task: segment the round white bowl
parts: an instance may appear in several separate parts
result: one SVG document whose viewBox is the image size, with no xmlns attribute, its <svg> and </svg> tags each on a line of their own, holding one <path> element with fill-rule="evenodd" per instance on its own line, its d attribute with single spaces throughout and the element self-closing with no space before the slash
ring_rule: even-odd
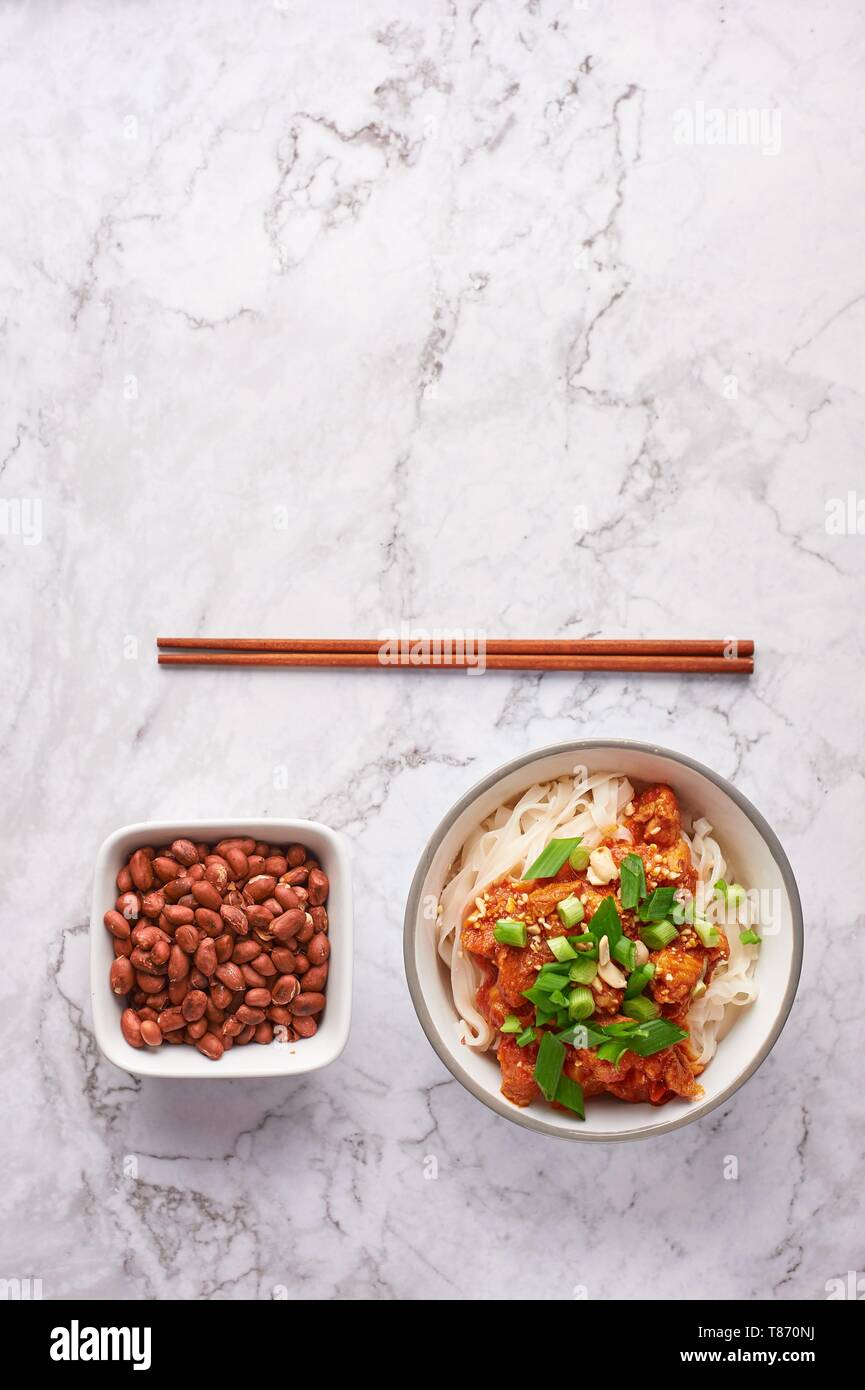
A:
<svg viewBox="0 0 865 1390">
<path fill-rule="evenodd" d="M 431 836 L 413 878 L 405 915 L 404 954 L 409 990 L 422 1027 L 439 1057 L 468 1091 L 500 1115 L 537 1132 L 573 1140 L 608 1142 L 662 1134 L 697 1120 L 728 1100 L 765 1060 L 786 1022 L 799 980 L 803 947 L 803 923 L 799 894 L 790 864 L 774 832 L 757 809 L 723 777 L 688 757 L 660 747 L 633 742 L 588 740 L 557 745 L 523 755 L 493 772 L 452 807 Z M 570 774 L 578 764 L 593 772 L 621 773 L 638 783 L 670 783 L 686 812 L 707 817 L 738 882 L 773 894 L 772 928 L 760 928 L 763 939 L 757 969 L 758 999 L 737 1014 L 700 1081 L 705 1093 L 699 1101 L 671 1100 L 659 1108 L 600 1096 L 587 1101 L 585 1122 L 539 1102 L 522 1109 L 502 1096 L 500 1070 L 494 1050 L 484 1054 L 462 1044 L 449 973 L 437 952 L 434 925 L 423 912 L 431 896 L 437 901 L 452 863 L 469 833 L 497 807 L 524 792 L 532 783 Z"/>
<path fill-rule="evenodd" d="M 338 1059 L 346 1044 L 350 1027 L 353 951 L 351 871 L 347 847 L 339 834 L 318 821 L 239 817 L 225 820 L 176 820 L 168 822 L 147 822 L 121 827 L 106 839 L 97 856 L 90 930 L 91 952 L 91 998 L 95 1036 L 102 1053 L 115 1065 L 137 1076 L 179 1079 L 197 1078 L 214 1080 L 268 1078 L 298 1075 L 321 1068 Z M 117 900 L 116 874 L 134 849 L 144 845 L 164 845 L 181 836 L 213 843 L 232 834 L 276 844 L 302 843 L 314 852 L 328 875 L 331 884 L 327 903 L 332 954 L 327 982 L 327 1004 L 314 1037 L 291 1043 L 254 1044 L 229 1050 L 215 1063 L 190 1046 L 164 1045 L 156 1049 L 134 1048 L 124 1040 L 119 1021 L 126 1002 L 111 994 L 108 975 L 114 955 L 110 936 L 103 924 L 103 915 Z"/>
</svg>

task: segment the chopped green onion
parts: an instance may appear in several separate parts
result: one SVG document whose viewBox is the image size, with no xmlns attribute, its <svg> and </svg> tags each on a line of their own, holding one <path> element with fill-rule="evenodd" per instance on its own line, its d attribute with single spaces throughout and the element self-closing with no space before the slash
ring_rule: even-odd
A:
<svg viewBox="0 0 865 1390">
<path fill-rule="evenodd" d="M 597 942 L 606 934 L 612 951 L 613 943 L 622 935 L 621 922 L 615 904 L 614 896 L 606 896 L 601 903 L 591 919 L 589 926 L 592 934 Z"/>
<path fill-rule="evenodd" d="M 736 907 L 742 903 L 746 896 L 746 891 L 742 884 L 737 883 L 729 884 L 723 879 L 719 879 L 714 883 L 714 888 L 729 906 Z"/>
<path fill-rule="evenodd" d="M 648 922 L 657 922 L 665 920 L 673 907 L 675 889 L 671 887 L 660 887 L 655 889 L 649 898 L 641 904 L 638 910 L 638 915 L 641 921 Z"/>
<path fill-rule="evenodd" d="M 570 992 L 568 1003 L 569 1018 L 574 1021 L 579 1021 L 590 1017 L 594 1011 L 595 1001 L 591 990 L 581 985 L 577 985 Z"/>
<path fill-rule="evenodd" d="M 695 931 L 704 947 L 711 948 L 720 945 L 720 937 L 717 928 L 705 920 L 695 918 L 693 925 Z"/>
<path fill-rule="evenodd" d="M 622 861 L 620 868 L 620 897 L 623 910 L 631 910 L 637 907 L 640 900 L 647 896 L 647 891 L 643 861 L 638 854 L 630 853 Z"/>
<path fill-rule="evenodd" d="M 695 917 L 696 903 L 695 898 L 691 898 L 683 903 L 677 900 L 673 903 L 671 911 L 669 915 L 674 924 L 680 927 L 686 923 L 693 923 Z"/>
<path fill-rule="evenodd" d="M 628 972 L 632 972 L 636 967 L 636 942 L 623 935 L 611 946 L 611 956 L 617 960 Z"/>
<path fill-rule="evenodd" d="M 747 945 L 760 945 L 762 941 L 761 937 L 751 929 L 741 932 L 739 938 L 741 943 Z"/>
<path fill-rule="evenodd" d="M 590 851 L 585 847 L 581 845 L 573 849 L 568 857 L 568 861 L 571 868 L 578 872 L 586 869 L 588 865 L 590 857 Z"/>
<path fill-rule="evenodd" d="M 598 973 L 598 963 L 595 959 L 582 958 L 575 961 L 569 968 L 568 975 L 570 981 L 575 984 L 590 985 Z"/>
<path fill-rule="evenodd" d="M 550 1003 L 558 1009 L 566 1007 L 568 1002 L 565 996 L 563 989 L 556 989 L 550 993 Z"/>
<path fill-rule="evenodd" d="M 549 937 L 547 943 L 558 963 L 574 960 L 577 956 L 577 952 L 570 944 L 565 936 Z"/>
<path fill-rule="evenodd" d="M 571 853 L 580 843 L 581 837 L 577 836 L 572 838 L 551 840 L 539 856 L 523 875 L 523 880 L 554 877 L 563 866 Z"/>
<path fill-rule="evenodd" d="M 598 943 L 595 938 L 591 933 L 585 933 L 580 935 L 570 936 L 567 938 L 570 944 L 576 948 L 579 956 L 594 959 L 598 959 Z"/>
<path fill-rule="evenodd" d="M 542 989 L 538 984 L 522 992 L 523 996 L 539 1009 L 547 1009 L 549 1000 L 548 992 Z"/>
<path fill-rule="evenodd" d="M 527 942 L 527 931 L 525 922 L 512 919 L 501 919 L 496 922 L 494 929 L 495 940 L 501 944 L 519 947 L 525 947 Z"/>
<path fill-rule="evenodd" d="M 536 1035 L 536 1030 L 532 1027 L 527 1027 L 516 1040 L 517 1046 L 522 1048 L 535 1041 Z"/>
<path fill-rule="evenodd" d="M 560 1041 L 576 1048 L 592 1048 L 596 1047 L 605 1041 L 604 1034 L 598 1031 L 595 1025 L 580 1020 L 556 1035 Z"/>
<path fill-rule="evenodd" d="M 551 1033 L 546 1032 L 542 1035 L 534 1071 L 534 1078 L 547 1101 L 553 1100 L 559 1083 L 565 1058 L 565 1049 L 563 1043 Z"/>
<path fill-rule="evenodd" d="M 508 1014 L 500 1028 L 500 1032 L 507 1034 L 517 1034 L 523 1031 L 524 1025 L 520 1019 L 515 1014 Z"/>
<path fill-rule="evenodd" d="M 570 929 L 583 920 L 584 914 L 583 902 L 576 896 L 572 894 L 558 903 L 556 908 L 560 921 L 566 929 Z"/>
<path fill-rule="evenodd" d="M 636 997 L 642 992 L 655 973 L 655 966 L 648 962 L 636 968 L 629 977 L 625 990 L 624 999 L 628 1000 Z"/>
<path fill-rule="evenodd" d="M 560 1078 L 555 1095 L 555 1102 L 574 1112 L 581 1119 L 585 1119 L 583 1089 L 579 1084 L 563 1074 Z"/>
<path fill-rule="evenodd" d="M 640 936 L 646 946 L 651 950 L 660 950 L 679 935 L 677 930 L 669 921 L 662 921 L 655 924 L 645 926 L 640 929 Z"/>
<path fill-rule="evenodd" d="M 600 1059 L 611 1063 L 618 1068 L 619 1063 L 624 1052 L 628 1050 L 628 1043 L 620 1041 L 606 1041 L 597 1049 L 597 1054 Z"/>
<path fill-rule="evenodd" d="M 567 971 L 556 962 L 541 969 L 536 978 L 535 988 L 548 995 L 552 994 L 555 990 L 567 988 L 569 982 Z"/>
<path fill-rule="evenodd" d="M 646 1057 L 686 1039 L 689 1034 L 662 1017 L 659 1017 L 636 1025 L 633 1032 L 616 1033 L 612 1036 L 626 1037 L 628 1049 L 642 1057 Z"/>
<path fill-rule="evenodd" d="M 640 995 L 622 1003 L 622 1013 L 631 1018 L 641 1022 L 646 1022 L 659 1016 L 660 1008 L 656 1003 L 643 995 Z"/>
</svg>

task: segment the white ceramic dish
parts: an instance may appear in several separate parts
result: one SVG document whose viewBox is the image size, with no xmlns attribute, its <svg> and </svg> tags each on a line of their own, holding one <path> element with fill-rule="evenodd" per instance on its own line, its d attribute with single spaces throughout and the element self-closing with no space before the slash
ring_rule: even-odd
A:
<svg viewBox="0 0 865 1390">
<path fill-rule="evenodd" d="M 300 1075 L 328 1065 L 338 1057 L 345 1047 L 350 1027 L 353 937 L 351 871 L 347 847 L 339 834 L 324 825 L 313 821 L 233 818 L 229 820 L 150 822 L 122 827 L 107 838 L 97 855 L 91 922 L 91 997 L 95 1036 L 104 1055 L 117 1066 L 133 1074 L 147 1077 L 227 1079 Z M 331 882 L 327 905 L 332 953 L 327 984 L 327 1005 L 315 1036 L 293 1043 L 251 1044 L 230 1050 L 217 1062 L 210 1061 L 191 1046 L 163 1046 L 154 1050 L 132 1048 L 123 1038 L 119 1019 L 125 1003 L 111 993 L 108 980 L 113 954 L 111 939 L 103 924 L 104 913 L 113 906 L 117 896 L 115 876 L 133 849 L 145 845 L 161 846 L 181 836 L 211 843 L 233 835 L 247 836 L 281 846 L 295 841 L 304 844 L 320 861 Z"/>
<path fill-rule="evenodd" d="M 613 1141 L 658 1135 L 695 1121 L 726 1101 L 755 1072 L 776 1042 L 790 1011 L 800 974 L 803 944 L 803 927 L 800 901 L 792 869 L 776 836 L 757 809 L 722 777 L 686 756 L 659 747 L 626 741 L 584 741 L 554 746 L 524 755 L 494 772 L 470 790 L 446 815 L 429 840 L 414 877 L 405 916 L 404 953 L 409 989 L 422 1026 L 441 1060 L 472 1094 L 502 1116 L 537 1132 L 582 1141 Z M 506 1099 L 500 1092 L 500 1069 L 493 1050 L 482 1054 L 462 1044 L 447 970 L 437 953 L 433 925 L 424 914 L 425 904 L 439 896 L 449 868 L 466 836 L 498 806 L 521 793 L 535 781 L 571 774 L 578 763 L 593 772 L 623 773 L 638 783 L 667 782 L 673 787 L 686 811 L 706 815 L 737 879 L 749 887 L 772 891 L 776 920 L 773 935 L 764 931 L 758 966 L 759 997 L 739 1013 L 700 1080 L 705 1095 L 698 1101 L 673 1100 L 660 1107 L 620 1102 L 611 1096 L 588 1100 L 585 1123 L 540 1102 L 522 1109 Z"/>
</svg>

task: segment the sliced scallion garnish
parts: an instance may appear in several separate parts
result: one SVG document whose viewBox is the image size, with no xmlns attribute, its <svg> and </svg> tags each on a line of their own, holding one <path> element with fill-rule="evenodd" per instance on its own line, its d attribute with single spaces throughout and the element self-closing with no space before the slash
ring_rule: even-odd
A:
<svg viewBox="0 0 865 1390">
<path fill-rule="evenodd" d="M 576 985 L 570 992 L 568 1002 L 568 1013 L 571 1021 L 580 1021 L 590 1017 L 594 1011 L 595 1003 L 591 989 L 581 985 Z"/>
<path fill-rule="evenodd" d="M 517 1046 L 522 1048 L 535 1041 L 536 1035 L 536 1030 L 532 1027 L 527 1027 L 516 1039 Z"/>
<path fill-rule="evenodd" d="M 699 918 L 695 918 L 693 925 L 695 931 L 699 937 L 703 946 L 709 948 L 717 947 L 720 943 L 720 937 L 717 928 L 712 924 Z"/>
<path fill-rule="evenodd" d="M 603 1043 L 597 1050 L 597 1054 L 600 1059 L 611 1063 L 618 1068 L 619 1063 L 624 1052 L 628 1050 L 628 1044 L 624 1041 L 610 1040 Z"/>
<path fill-rule="evenodd" d="M 509 1013 L 504 1020 L 500 1028 L 500 1032 L 504 1034 L 518 1034 L 523 1030 L 524 1025 L 520 1019 L 515 1015 Z"/>
<path fill-rule="evenodd" d="M 620 868 L 620 898 L 623 910 L 632 910 L 637 907 L 640 901 L 647 896 L 647 891 L 643 861 L 637 853 L 629 853 L 622 861 Z"/>
<path fill-rule="evenodd" d="M 553 1033 L 545 1032 L 541 1038 L 534 1071 L 534 1078 L 545 1098 L 551 1102 L 555 1096 L 565 1058 L 565 1049 L 563 1044 Z"/>
<path fill-rule="evenodd" d="M 606 896 L 601 903 L 589 923 L 589 928 L 596 941 L 600 941 L 603 936 L 607 936 L 612 951 L 613 944 L 622 934 L 621 922 L 615 904 L 614 896 Z"/>
<path fill-rule="evenodd" d="M 624 999 L 628 1000 L 636 997 L 642 992 L 655 973 L 655 966 L 649 962 L 636 968 L 629 977 L 625 990 Z"/>
<path fill-rule="evenodd" d="M 569 967 L 568 976 L 570 981 L 575 984 L 590 985 L 596 976 L 598 971 L 598 961 L 588 958 L 579 958 Z"/>
<path fill-rule="evenodd" d="M 622 1004 L 622 1013 L 627 1016 L 640 1022 L 646 1022 L 659 1016 L 661 1008 L 654 1002 L 643 995 L 639 995 L 627 1001 Z"/>
<path fill-rule="evenodd" d="M 581 836 L 564 839 L 554 839 L 549 842 L 542 852 L 523 875 L 523 880 L 554 877 L 561 869 L 571 853 L 580 844 Z"/>
<path fill-rule="evenodd" d="M 671 922 L 663 921 L 642 927 L 640 931 L 641 939 L 650 950 L 661 950 L 678 936 L 678 932 Z"/>
<path fill-rule="evenodd" d="M 611 946 L 611 956 L 621 964 L 628 972 L 632 972 L 636 967 L 636 942 L 623 935 Z"/>
<path fill-rule="evenodd" d="M 574 960 L 577 956 L 577 952 L 570 944 L 565 936 L 549 937 L 546 942 L 558 962 L 566 962 Z"/>
<path fill-rule="evenodd" d="M 582 902 L 577 896 L 572 894 L 558 903 L 556 909 L 559 918 L 564 927 L 569 930 L 584 919 L 584 907 Z"/>
<path fill-rule="evenodd" d="M 581 1119 L 585 1119 L 583 1088 L 579 1084 L 562 1073 L 557 1086 L 555 1096 L 555 1101 L 573 1112 Z"/>
<path fill-rule="evenodd" d="M 689 1034 L 660 1016 L 644 1023 L 624 1024 L 614 1024 L 603 1027 L 603 1031 L 616 1040 L 624 1041 L 628 1049 L 640 1056 L 646 1057 L 686 1039 Z"/>
<path fill-rule="evenodd" d="M 638 916 L 642 922 L 656 922 L 665 920 L 673 907 L 675 889 L 671 887 L 657 887 L 648 899 L 641 904 L 638 909 Z"/>
<path fill-rule="evenodd" d="M 578 872 L 585 870 L 588 865 L 590 857 L 590 851 L 582 845 L 578 845 L 570 853 L 568 857 L 568 861 L 571 868 Z"/>
<path fill-rule="evenodd" d="M 758 945 L 762 944 L 762 939 L 757 933 L 750 929 L 739 933 L 739 938 L 741 943 L 747 945 Z"/>
<path fill-rule="evenodd" d="M 498 943 L 517 947 L 525 947 L 527 942 L 527 931 L 525 922 L 512 919 L 500 919 L 494 924 L 494 938 Z"/>
</svg>

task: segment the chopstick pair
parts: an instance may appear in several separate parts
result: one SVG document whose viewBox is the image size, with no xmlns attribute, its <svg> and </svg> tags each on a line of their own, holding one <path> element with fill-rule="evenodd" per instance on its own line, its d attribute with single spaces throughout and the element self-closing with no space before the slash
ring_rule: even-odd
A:
<svg viewBox="0 0 865 1390">
<path fill-rule="evenodd" d="M 305 668 L 376 668 L 395 670 L 481 670 L 486 669 L 552 671 L 668 672 L 686 674 L 752 674 L 754 667 L 754 640 L 610 639 L 486 639 L 479 633 L 457 639 L 404 635 L 392 639 L 280 638 L 157 638 L 160 666 L 245 666 Z"/>
</svg>

